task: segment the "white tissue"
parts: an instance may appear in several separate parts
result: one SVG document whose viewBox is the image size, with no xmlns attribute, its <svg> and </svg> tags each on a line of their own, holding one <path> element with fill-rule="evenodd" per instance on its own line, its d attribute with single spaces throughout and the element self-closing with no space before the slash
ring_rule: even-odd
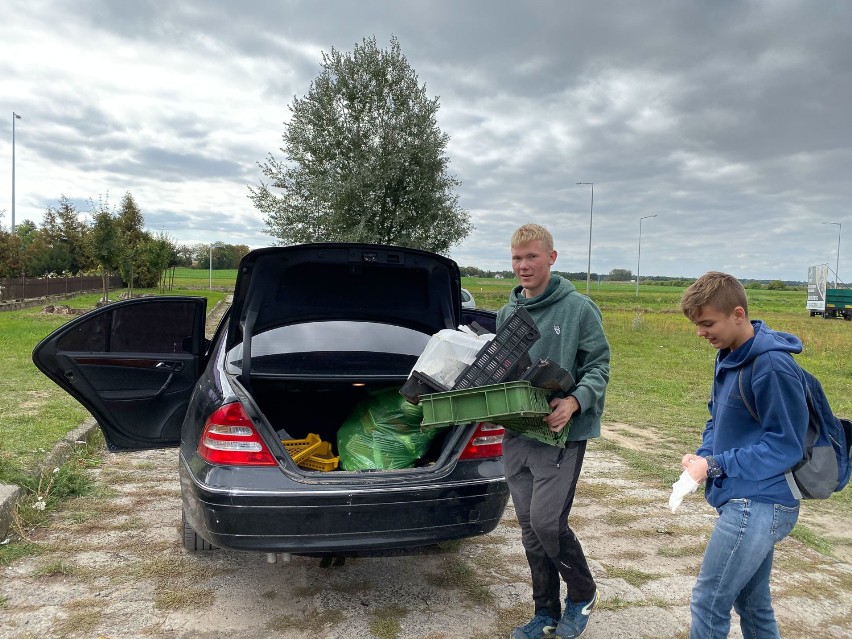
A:
<svg viewBox="0 0 852 639">
<path fill-rule="evenodd" d="M 691 478 L 685 469 L 676 483 L 672 484 L 672 493 L 669 499 L 669 503 L 672 513 L 675 513 L 686 495 L 695 492 L 699 484 Z"/>
</svg>

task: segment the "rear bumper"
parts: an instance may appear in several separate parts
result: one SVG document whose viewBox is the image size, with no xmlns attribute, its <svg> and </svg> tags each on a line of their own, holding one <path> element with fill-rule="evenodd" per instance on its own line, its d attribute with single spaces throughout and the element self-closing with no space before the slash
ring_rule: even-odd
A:
<svg viewBox="0 0 852 639">
<path fill-rule="evenodd" d="M 510 496 L 502 474 L 502 464 L 498 459 L 487 463 L 482 474 L 483 463 L 461 462 L 461 469 L 441 481 L 398 487 L 363 486 L 358 488 L 300 485 L 292 490 L 253 490 L 212 488 L 200 482 L 181 456 L 180 471 L 184 510 L 190 524 L 198 534 L 215 546 L 229 549 L 297 553 L 345 553 L 386 550 L 420 546 L 488 533 L 497 526 Z M 472 471 L 483 476 L 475 478 L 463 476 Z"/>
</svg>

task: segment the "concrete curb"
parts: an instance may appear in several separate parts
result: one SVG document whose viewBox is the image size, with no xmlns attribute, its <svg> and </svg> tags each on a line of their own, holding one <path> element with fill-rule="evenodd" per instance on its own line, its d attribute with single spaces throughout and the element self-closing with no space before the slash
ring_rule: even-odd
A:
<svg viewBox="0 0 852 639">
<path fill-rule="evenodd" d="M 99 432 L 99 428 L 95 420 L 91 417 L 68 433 L 60 440 L 46 456 L 43 462 L 34 471 L 35 476 L 46 470 L 61 466 L 69 459 L 76 448 L 85 443 L 90 443 L 93 437 Z M 12 524 L 14 511 L 24 494 L 23 490 L 17 485 L 0 484 L 0 541 L 6 539 Z"/>
<path fill-rule="evenodd" d="M 21 488 L 15 485 L 0 484 L 0 541 L 5 540 L 8 532 L 11 526 L 14 511 L 21 494 Z"/>
</svg>

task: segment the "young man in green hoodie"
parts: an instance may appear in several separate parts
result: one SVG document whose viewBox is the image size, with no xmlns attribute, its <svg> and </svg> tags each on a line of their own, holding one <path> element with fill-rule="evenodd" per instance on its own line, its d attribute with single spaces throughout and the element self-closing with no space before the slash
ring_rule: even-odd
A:
<svg viewBox="0 0 852 639">
<path fill-rule="evenodd" d="M 511 239 L 512 267 L 519 283 L 511 292 L 509 303 L 498 311 L 498 326 L 508 318 L 518 306 L 523 306 L 535 321 L 541 337 L 528 351 L 532 360 L 549 359 L 572 373 L 577 385 L 567 395 L 553 397 L 550 402 L 552 412 L 544 419 L 550 430 L 557 433 L 568 427 L 564 448 L 546 444 L 507 430 L 503 442 L 503 459 L 507 481 L 522 533 L 522 540 L 531 571 L 535 615 L 528 623 L 513 630 L 510 639 L 575 638 L 584 632 L 591 612 L 598 600 L 598 592 L 580 543 L 567 523 L 588 440 L 600 435 L 600 422 L 609 375 L 610 349 L 603 330 L 600 310 L 589 298 L 578 293 L 571 282 L 549 272 L 557 257 L 551 233 L 541 225 L 527 224 L 517 229 Z M 567 595 L 563 614 L 560 596 L 560 577 L 565 581 Z"/>
</svg>

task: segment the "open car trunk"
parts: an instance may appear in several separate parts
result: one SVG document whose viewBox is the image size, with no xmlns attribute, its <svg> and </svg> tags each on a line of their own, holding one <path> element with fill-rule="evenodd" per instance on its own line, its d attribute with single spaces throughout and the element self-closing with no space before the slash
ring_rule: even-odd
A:
<svg viewBox="0 0 852 639">
<path fill-rule="evenodd" d="M 271 379 L 252 380 L 252 395 L 256 404 L 281 441 L 306 440 L 313 435 L 330 444 L 330 456 L 339 458 L 336 468 L 324 468 L 309 464 L 301 465 L 301 470 L 370 471 L 391 471 L 420 468 L 435 468 L 455 460 L 466 439 L 461 437 L 468 429 L 464 427 L 454 427 L 424 433 L 420 431 L 421 409 L 406 402 L 399 393 L 399 384 L 374 384 L 367 386 L 354 386 L 348 383 L 283 381 Z"/>
<path fill-rule="evenodd" d="M 392 470 L 427 466 L 458 457 L 444 448 L 462 448 L 458 427 L 427 433 L 420 432 L 420 407 L 408 404 L 398 392 L 432 335 L 443 329 L 456 328 L 461 320 L 460 277 L 456 263 L 441 256 L 407 248 L 360 245 L 319 244 L 256 251 L 242 261 L 227 331 L 225 369 L 246 389 L 281 440 L 302 440 L 312 434 L 331 445 L 330 455 L 340 457 L 340 470 Z"/>
</svg>

